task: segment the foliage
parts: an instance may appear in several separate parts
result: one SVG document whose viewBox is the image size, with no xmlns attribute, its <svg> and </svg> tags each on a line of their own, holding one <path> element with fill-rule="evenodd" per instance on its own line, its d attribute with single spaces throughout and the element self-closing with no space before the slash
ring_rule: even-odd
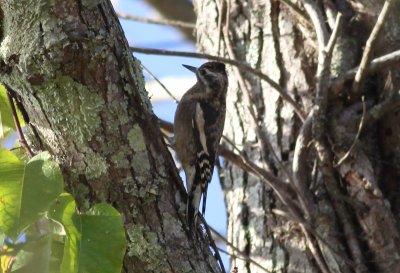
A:
<svg viewBox="0 0 400 273">
<path fill-rule="evenodd" d="M 11 110 L 7 96 L 6 90 L 5 90 L 4 86 L 0 84 L 0 143 L 1 145 L 6 138 L 14 131 L 15 131 L 15 127 L 12 115 Z M 21 126 L 24 126 L 24 122 L 20 113 L 18 111 L 18 116 Z"/>
<path fill-rule="evenodd" d="M 121 216 L 118 211 L 108 204 L 97 204 L 85 213 L 77 210 L 75 201 L 70 194 L 63 192 L 64 183 L 61 171 L 57 163 L 51 160 L 51 156 L 46 152 L 40 153 L 25 163 L 24 157 L 18 150 L 10 151 L 1 147 L 0 155 L 0 273 L 13 272 L 22 273 L 26 272 L 55 273 L 101 272 L 113 273 L 121 271 L 123 258 L 126 246 L 125 236 Z M 15 130 L 5 90 L 0 88 L 0 138 L 1 142 Z"/>
</svg>

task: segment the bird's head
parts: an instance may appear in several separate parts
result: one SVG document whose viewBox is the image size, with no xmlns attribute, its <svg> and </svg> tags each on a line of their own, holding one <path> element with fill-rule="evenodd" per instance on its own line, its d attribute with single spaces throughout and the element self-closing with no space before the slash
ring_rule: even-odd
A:
<svg viewBox="0 0 400 273">
<path fill-rule="evenodd" d="M 199 82 L 205 86 L 208 92 L 211 91 L 226 92 L 228 84 L 228 79 L 224 63 L 212 61 L 213 62 L 207 62 L 202 65 L 198 68 L 192 66 L 186 65 L 182 65 L 186 68 L 196 74 L 198 82 Z"/>
</svg>

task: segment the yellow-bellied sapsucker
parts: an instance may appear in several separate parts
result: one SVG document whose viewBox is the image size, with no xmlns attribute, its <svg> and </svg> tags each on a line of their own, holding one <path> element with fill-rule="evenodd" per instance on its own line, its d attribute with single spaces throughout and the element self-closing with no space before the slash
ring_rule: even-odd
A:
<svg viewBox="0 0 400 273">
<path fill-rule="evenodd" d="M 206 206 L 207 188 L 212 176 L 217 150 L 222 134 L 225 120 L 226 108 L 226 96 L 228 84 L 228 79 L 224 64 L 220 62 L 207 62 L 198 68 L 186 65 L 183 66 L 195 73 L 197 77 L 197 83 L 184 94 L 176 110 L 174 122 L 174 132 L 175 136 L 174 143 L 175 149 L 186 176 L 186 184 L 188 193 L 187 212 L 188 223 L 191 227 L 197 223 L 197 218 L 201 197 L 203 194 L 203 201 L 202 214 L 204 215 Z"/>
</svg>

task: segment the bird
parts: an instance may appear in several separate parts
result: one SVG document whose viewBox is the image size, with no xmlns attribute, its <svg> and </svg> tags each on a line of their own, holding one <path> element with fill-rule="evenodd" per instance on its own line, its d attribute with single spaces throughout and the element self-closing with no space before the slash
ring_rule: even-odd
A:
<svg viewBox="0 0 400 273">
<path fill-rule="evenodd" d="M 205 63 L 198 68 L 187 65 L 182 65 L 186 68 L 196 74 L 197 82 L 182 97 L 177 107 L 174 119 L 174 145 L 177 156 L 181 163 L 186 177 L 186 187 L 188 194 L 186 210 L 187 221 L 190 227 L 197 226 L 197 221 L 201 197 L 203 196 L 202 216 L 205 216 L 207 193 L 208 185 L 211 179 L 220 141 L 224 127 L 226 112 L 226 98 L 228 86 L 228 79 L 225 64 L 221 62 L 211 61 Z"/>
</svg>

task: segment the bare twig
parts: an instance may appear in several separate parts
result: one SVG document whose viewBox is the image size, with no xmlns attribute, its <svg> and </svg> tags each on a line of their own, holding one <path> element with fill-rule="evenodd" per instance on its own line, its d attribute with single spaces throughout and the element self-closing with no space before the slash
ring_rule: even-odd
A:
<svg viewBox="0 0 400 273">
<path fill-rule="evenodd" d="M 244 63 L 236 61 L 231 59 L 204 53 L 187 52 L 177 51 L 173 51 L 154 49 L 134 47 L 130 46 L 130 51 L 135 52 L 146 54 L 150 54 L 172 56 L 176 56 L 197 58 L 213 60 L 223 62 L 240 68 L 240 70 L 251 73 L 259 77 L 270 85 L 279 93 L 283 100 L 289 103 L 293 108 L 301 120 L 304 120 L 306 116 L 301 108 L 280 86 L 280 85 L 273 80 L 268 76 L 259 70 L 255 69 L 248 65 Z"/>
<path fill-rule="evenodd" d="M 325 185 L 329 194 L 333 200 L 334 205 L 339 214 L 345 214 L 346 212 L 343 204 L 337 201 L 335 196 L 339 191 L 339 187 L 335 178 L 332 162 L 332 156 L 326 140 L 326 117 L 328 102 L 328 85 L 330 78 L 330 68 L 333 48 L 338 34 L 341 23 L 341 16 L 337 15 L 334 31 L 329 39 L 323 18 L 320 10 L 313 0 L 303 0 L 304 6 L 311 19 L 316 30 L 318 45 L 318 64 L 316 76 L 316 97 L 312 117 L 312 127 L 313 135 L 315 140 L 314 144 L 319 158 L 319 166 L 324 179 Z M 333 233 L 331 228 L 325 232 L 325 239 L 331 245 L 336 248 L 329 247 L 330 251 L 336 254 L 341 244 Z M 341 255 L 335 255 L 340 266 L 349 271 L 348 258 Z M 327 264 L 326 255 L 324 255 L 325 261 L 320 258 L 316 259 L 321 270 L 327 271 Z M 322 253 L 326 251 L 319 246 Z M 339 215 L 342 219 L 347 217 Z M 322 238 L 317 238 L 320 243 Z"/>
<path fill-rule="evenodd" d="M 270 271 L 261 266 L 260 264 L 251 259 L 247 258 L 246 257 L 237 255 L 234 253 L 229 252 L 219 247 L 218 246 L 219 251 L 224 254 L 229 255 L 230 259 L 237 259 L 242 260 L 246 262 L 252 263 L 257 266 L 261 269 L 265 271 L 265 272 L 272 273 L 272 271 Z M 236 272 L 238 273 L 237 268 L 238 267 L 235 267 L 236 271 L 232 271 L 232 273 Z"/>
<path fill-rule="evenodd" d="M 362 96 L 362 105 L 363 111 L 361 119 L 359 125 L 358 130 L 352 144 L 349 149 L 345 154 L 334 166 L 335 167 L 339 166 L 340 165 L 350 156 L 353 151 L 356 144 L 359 138 L 363 128 L 366 114 L 366 107 L 365 103 L 364 96 Z"/>
<path fill-rule="evenodd" d="M 366 127 L 370 125 L 384 116 L 389 113 L 391 113 L 399 109 L 400 109 L 400 95 L 396 94 L 387 98 L 382 102 L 372 107 L 367 113 L 365 118 L 365 122 L 364 122 Z"/>
<path fill-rule="evenodd" d="M 395 51 L 375 59 L 369 64 L 366 65 L 364 72 L 365 76 L 372 73 L 379 71 L 387 67 L 400 63 L 400 50 Z M 332 96 L 336 96 L 343 90 L 343 86 L 348 80 L 353 80 L 356 74 L 360 67 L 356 67 L 346 72 L 338 78 L 333 81 L 330 85 Z"/>
<path fill-rule="evenodd" d="M 119 18 L 131 20 L 148 23 L 176 27 L 184 28 L 193 29 L 195 28 L 195 24 L 191 23 L 173 20 L 160 19 L 156 19 L 146 18 L 138 16 L 128 14 L 117 12 L 117 15 Z"/>
<path fill-rule="evenodd" d="M 227 160 L 236 165 L 240 168 L 251 173 L 259 178 L 273 189 L 282 202 L 283 202 L 291 213 L 287 216 L 304 226 L 307 230 L 338 255 L 340 255 L 338 251 L 333 248 L 331 244 L 324 240 L 306 220 L 304 220 L 299 211 L 298 206 L 294 201 L 296 196 L 292 189 L 282 180 L 271 173 L 259 167 L 247 158 L 235 144 L 227 138 L 223 137 L 240 155 L 234 153 L 223 146 L 219 146 L 219 155 L 223 156 Z M 160 120 L 160 126 L 167 130 L 172 130 L 173 128 L 172 124 L 166 121 Z M 352 261 L 347 260 L 348 264 Z M 347 259 L 342 256 L 345 260 Z"/>
<path fill-rule="evenodd" d="M 230 253 L 223 250 L 221 251 L 233 257 L 237 258 L 241 258 L 244 260 L 254 264 L 255 265 L 261 269 L 267 272 L 271 272 L 249 256 L 238 248 L 232 243 L 227 240 L 226 238 L 213 228 L 214 227 L 209 226 L 210 229 L 213 234 L 214 234 L 221 239 L 220 240 L 227 244 L 234 252 L 234 253 Z M 237 252 L 240 256 L 235 255 Z"/>
<path fill-rule="evenodd" d="M 303 21 L 307 24 L 308 27 L 312 27 L 310 20 L 307 14 L 302 10 L 295 4 L 292 1 L 288 0 L 280 0 L 280 2 L 284 3 L 290 9 Z"/>
<path fill-rule="evenodd" d="M 332 0 L 323 0 L 323 4 L 324 9 L 327 19 L 327 21 L 329 25 L 332 30 L 335 28 L 335 23 L 337 16 L 337 9 L 335 5 Z"/>
<path fill-rule="evenodd" d="M 292 168 L 293 176 L 293 183 L 296 190 L 298 194 L 300 203 L 305 213 L 307 220 L 310 220 L 313 215 L 315 216 L 315 202 L 313 201 L 313 197 L 309 189 L 309 186 L 307 182 L 308 172 L 307 167 L 308 157 L 309 144 L 312 139 L 312 124 L 313 112 L 311 112 L 308 117 L 303 124 L 301 128 L 298 136 L 296 142 L 293 158 L 293 164 Z"/>
<path fill-rule="evenodd" d="M 263 154 L 266 154 L 268 150 L 273 156 L 275 161 L 278 165 L 281 171 L 287 176 L 289 180 L 292 180 L 292 177 L 283 165 L 274 150 L 262 127 L 259 123 L 260 118 L 253 106 L 256 105 L 255 100 L 252 95 L 252 94 L 247 86 L 243 76 L 237 67 L 233 67 L 233 69 L 235 76 L 238 80 L 239 85 L 245 96 L 246 101 L 249 112 L 252 119 L 252 126 L 256 134 L 262 150 Z M 228 54 L 230 59 L 237 60 L 237 58 L 232 45 L 229 37 L 230 23 L 230 16 L 228 11 L 226 18 L 226 24 L 223 33 L 225 43 Z M 228 0 L 227 5 L 227 11 L 231 10 L 230 9 L 230 0 Z"/>
<path fill-rule="evenodd" d="M 227 138 L 223 136 L 224 140 L 232 146 L 239 154 L 239 156 L 233 152 L 229 150 L 223 145 L 219 146 L 218 151 L 219 155 L 223 157 L 227 160 L 236 165 L 240 168 L 258 177 L 263 181 L 267 182 L 268 185 L 276 191 L 278 192 L 278 196 L 285 199 L 292 200 L 295 198 L 295 194 L 288 184 L 282 180 L 271 173 L 257 166 L 255 163 L 251 162 L 233 142 Z M 159 119 L 159 123 L 161 128 L 169 132 L 173 133 L 173 124 L 165 120 Z M 293 205 L 292 207 L 297 210 L 297 206 Z"/>
<path fill-rule="evenodd" d="M 28 154 L 28 155 L 30 158 L 34 156 L 35 155 L 29 146 L 25 138 L 19 121 L 14 102 L 13 98 L 11 94 L 11 89 L 10 91 L 9 87 L 5 86 L 7 90 L 7 94 L 13 118 L 19 138 L 19 140 L 21 144 L 24 148 Z"/>
<path fill-rule="evenodd" d="M 301 228 L 305 236 L 308 248 L 309 248 L 313 255 L 316 260 L 317 264 L 321 267 L 322 265 L 321 271 L 324 273 L 330 273 L 330 272 L 327 266 L 325 266 L 325 262 L 321 252 L 316 241 L 314 240 L 313 240 L 312 236 L 313 234 L 309 231 L 305 225 L 301 224 Z M 324 240 L 323 237 L 322 240 Z"/>
<path fill-rule="evenodd" d="M 320 52 L 323 48 L 324 49 L 329 37 L 328 32 L 324 23 L 324 20 L 321 12 L 316 5 L 316 3 L 312 0 L 302 0 L 305 9 L 309 16 L 314 26 L 317 36 L 318 43 Z"/>
<path fill-rule="evenodd" d="M 179 103 L 179 101 L 166 87 L 153 73 L 142 64 L 141 63 L 142 68 L 149 74 L 151 78 L 157 82 L 171 98 L 177 103 Z"/>
<path fill-rule="evenodd" d="M 222 1 L 216 1 L 217 3 L 218 10 L 219 14 L 218 19 L 218 30 L 217 51 L 216 51 L 219 56 L 221 53 L 221 41 L 224 39 L 221 39 L 222 35 L 223 35 L 222 31 L 223 27 L 223 23 L 225 19 L 225 17 L 227 13 L 227 4 L 225 0 L 220 0 Z"/>
<path fill-rule="evenodd" d="M 299 195 L 299 199 L 302 206 L 308 219 L 314 214 L 315 210 L 315 205 L 313 199 L 306 181 L 307 175 L 307 171 L 306 166 L 308 151 L 308 145 L 312 139 L 311 131 L 313 115 L 313 111 L 311 113 L 304 123 L 297 139 L 294 153 L 293 166 L 293 179 L 294 185 Z M 342 15 L 339 13 L 336 18 L 335 26 L 332 34 L 327 45 L 324 49 L 326 55 L 331 56 L 334 46 L 336 40 L 340 29 L 342 24 Z"/>
<path fill-rule="evenodd" d="M 389 9 L 393 1 L 391 0 L 386 0 L 384 4 L 380 14 L 374 27 L 367 41 L 360 64 L 359 68 L 355 76 L 352 88 L 353 93 L 359 93 L 362 84 L 365 77 L 365 72 L 366 68 L 369 63 L 372 56 L 373 50 L 377 40 L 380 30 L 381 30 Z"/>
<path fill-rule="evenodd" d="M 210 227 L 209 226 L 202 215 L 199 212 L 198 216 L 203 224 L 205 230 L 207 235 L 210 246 L 213 248 L 215 254 L 214 255 L 215 257 L 218 261 L 220 265 L 222 272 L 225 273 L 226 271 L 220 255 L 219 250 L 217 247 L 210 231 Z"/>
<path fill-rule="evenodd" d="M 337 14 L 334 27 L 331 35 L 325 50 L 328 55 L 331 55 L 338 36 L 339 35 L 339 31 L 341 30 L 343 22 L 343 17 L 341 13 L 337 13 Z"/>
<path fill-rule="evenodd" d="M 232 141 L 225 137 L 223 138 L 240 154 L 237 155 L 221 146 L 219 151 L 221 156 L 235 164 L 241 168 L 256 176 L 267 183 L 267 185 L 276 191 L 279 197 L 283 199 L 282 202 L 286 204 L 286 200 L 292 201 L 295 196 L 295 194 L 291 188 L 282 180 L 278 177 L 267 171 L 259 167 L 254 163 L 247 158 L 243 153 Z M 293 209 L 297 210 L 297 205 L 294 205 Z"/>
</svg>

